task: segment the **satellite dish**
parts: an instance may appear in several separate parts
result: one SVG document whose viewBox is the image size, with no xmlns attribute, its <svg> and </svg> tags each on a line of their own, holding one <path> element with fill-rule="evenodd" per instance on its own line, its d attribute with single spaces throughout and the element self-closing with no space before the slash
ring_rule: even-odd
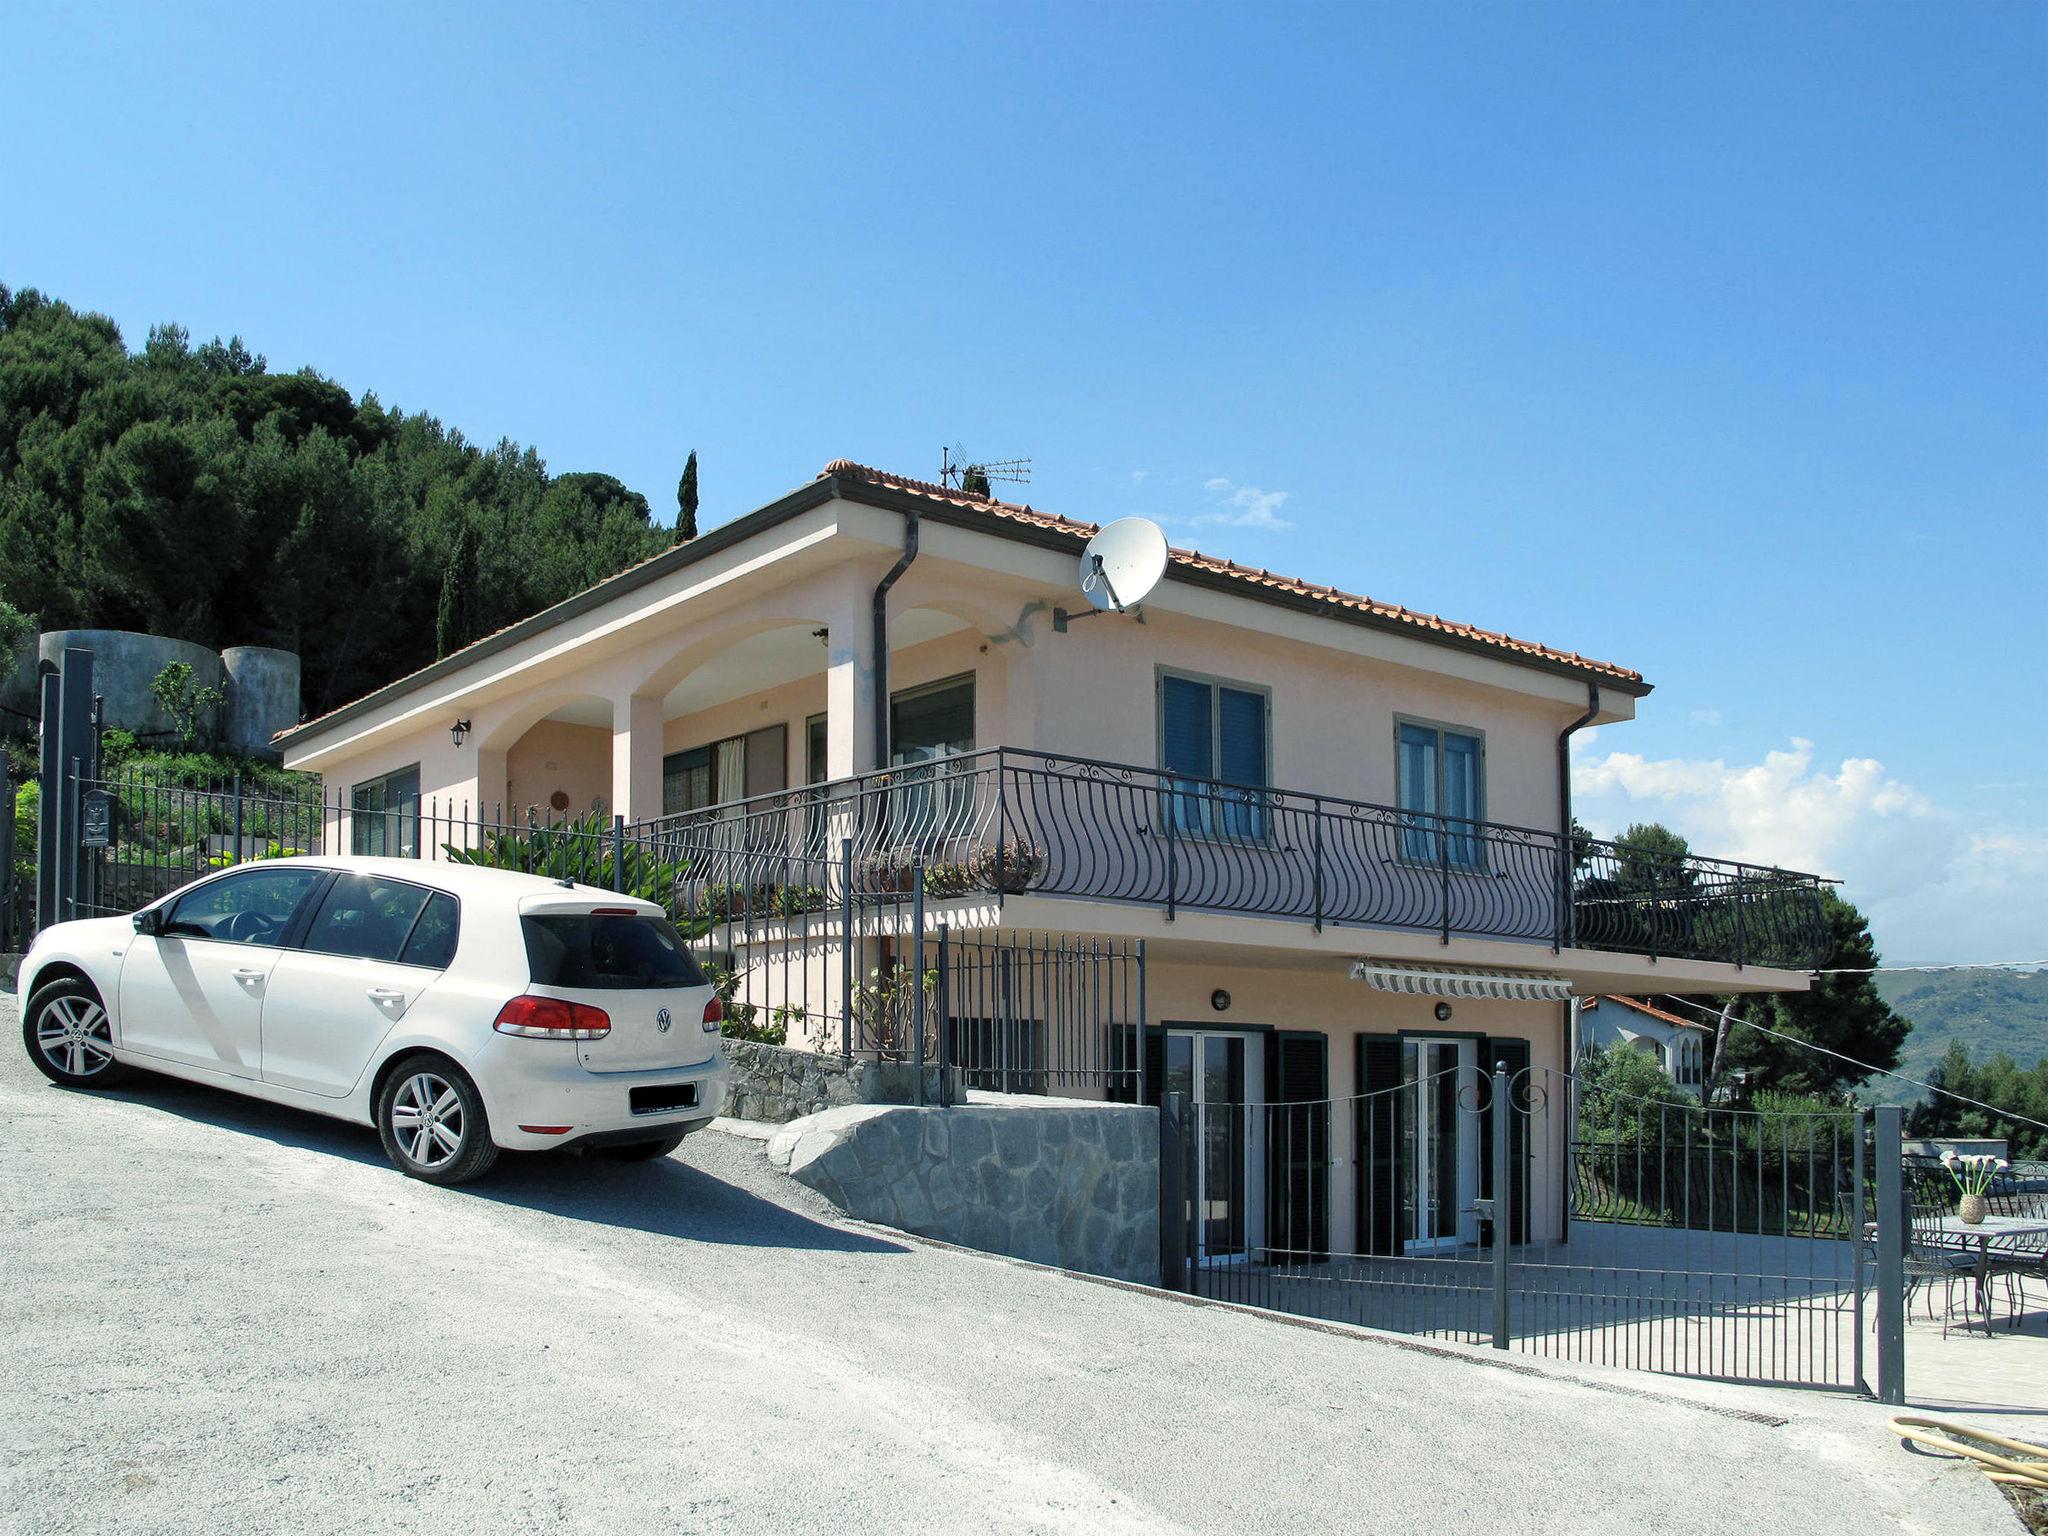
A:
<svg viewBox="0 0 2048 1536">
<path fill-rule="evenodd" d="M 1168 561 L 1168 544 L 1159 526 L 1142 517 L 1126 517 L 1106 525 L 1089 541 L 1080 558 L 1080 585 L 1084 595 L 1096 611 L 1113 610 L 1120 613 L 1142 602 L 1164 575 Z"/>
</svg>

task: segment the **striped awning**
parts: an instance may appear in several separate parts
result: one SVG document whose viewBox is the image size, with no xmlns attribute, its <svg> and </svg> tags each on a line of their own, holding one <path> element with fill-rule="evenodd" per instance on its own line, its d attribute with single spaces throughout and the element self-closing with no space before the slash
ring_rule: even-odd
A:
<svg viewBox="0 0 2048 1536">
<path fill-rule="evenodd" d="M 1570 980 L 1561 976 L 1485 971 L 1467 968 L 1362 959 L 1353 963 L 1350 976 L 1378 990 L 1403 994 L 1454 998 L 1558 1002 L 1569 1000 L 1573 993 Z"/>
</svg>

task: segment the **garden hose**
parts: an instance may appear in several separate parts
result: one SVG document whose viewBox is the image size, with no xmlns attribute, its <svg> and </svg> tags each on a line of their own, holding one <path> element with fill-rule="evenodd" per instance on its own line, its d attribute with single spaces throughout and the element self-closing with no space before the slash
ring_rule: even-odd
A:
<svg viewBox="0 0 2048 1536">
<path fill-rule="evenodd" d="M 2048 1494 L 2048 1446 L 2012 1439 L 1950 1420 L 1917 1416 L 1898 1416 L 1889 1420 L 1890 1428 L 1907 1441 L 1974 1461 L 1992 1482 Z"/>
</svg>

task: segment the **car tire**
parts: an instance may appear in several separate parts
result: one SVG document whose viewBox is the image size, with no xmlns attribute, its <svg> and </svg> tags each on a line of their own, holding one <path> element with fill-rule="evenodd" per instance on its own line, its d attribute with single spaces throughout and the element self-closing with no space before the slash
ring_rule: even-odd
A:
<svg viewBox="0 0 2048 1536">
<path fill-rule="evenodd" d="M 376 1128 L 388 1157 L 405 1175 L 438 1185 L 456 1185 L 479 1177 L 495 1162 L 499 1150 L 491 1136 L 485 1105 L 472 1079 L 451 1061 L 437 1055 L 423 1054 L 405 1058 L 389 1074 L 380 1088 L 375 1107 Z"/>
<path fill-rule="evenodd" d="M 31 1060 L 50 1081 L 66 1088 L 95 1089 L 116 1086 L 131 1075 L 130 1070 L 113 1056 L 110 1024 L 102 999 L 90 983 L 78 978 L 58 978 L 36 989 L 23 1012 L 23 1040 Z"/>
<path fill-rule="evenodd" d="M 603 1146 L 596 1149 L 602 1156 L 614 1161 L 632 1163 L 655 1160 L 667 1156 L 677 1150 L 686 1138 L 682 1133 L 658 1139 Z"/>
</svg>

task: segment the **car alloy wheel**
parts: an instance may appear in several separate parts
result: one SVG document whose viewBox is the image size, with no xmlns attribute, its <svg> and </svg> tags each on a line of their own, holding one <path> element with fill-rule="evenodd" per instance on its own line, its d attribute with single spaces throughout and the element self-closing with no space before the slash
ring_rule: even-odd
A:
<svg viewBox="0 0 2048 1536">
<path fill-rule="evenodd" d="M 36 1041 L 39 1050 L 50 1064 L 75 1079 L 95 1078 L 113 1064 L 110 1021 L 104 1009 L 91 998 L 73 992 L 52 997 L 41 1010 L 36 1023 Z"/>
<path fill-rule="evenodd" d="M 460 1094 L 446 1079 L 427 1069 L 408 1073 L 396 1091 L 390 1111 L 390 1125 L 394 1136 L 407 1158 L 424 1169 L 439 1169 L 462 1151 L 466 1130 L 466 1118 Z"/>
</svg>

